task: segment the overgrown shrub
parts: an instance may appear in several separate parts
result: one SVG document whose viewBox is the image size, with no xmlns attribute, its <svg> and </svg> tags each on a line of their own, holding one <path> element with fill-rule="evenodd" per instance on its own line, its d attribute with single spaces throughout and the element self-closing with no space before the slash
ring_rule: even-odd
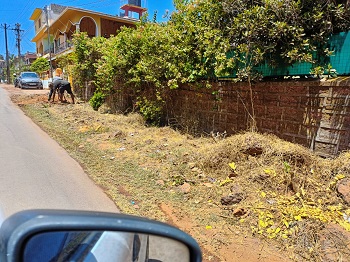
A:
<svg viewBox="0 0 350 262">
<path fill-rule="evenodd" d="M 176 11 L 167 23 L 157 23 L 143 18 L 136 28 L 122 27 L 116 35 L 107 39 L 100 37 L 90 39 L 85 33 L 77 33 L 73 41 L 75 48 L 75 59 L 73 77 L 76 85 L 83 87 L 85 82 L 92 81 L 96 84 L 97 90 L 106 96 L 121 91 L 139 95 L 147 88 L 160 96 L 184 83 L 191 83 L 209 80 L 213 81 L 218 77 L 235 74 L 238 80 L 258 81 L 256 67 L 265 62 L 273 67 L 283 64 L 292 64 L 296 62 L 312 62 L 316 66 L 323 61 L 320 57 L 325 54 L 327 40 L 330 35 L 350 28 L 349 9 L 344 8 L 341 1 L 332 1 L 322 0 L 317 3 L 310 0 L 301 1 L 279 0 L 256 0 L 252 1 L 240 0 L 202 0 L 175 0 Z M 156 112 L 155 107 L 159 101 L 148 98 L 147 102 L 142 101 L 142 113 L 154 121 L 154 116 L 148 112 Z M 254 118 L 253 101 L 250 107 Z"/>
<path fill-rule="evenodd" d="M 50 65 L 48 60 L 47 59 L 43 57 L 39 57 L 31 64 L 30 69 L 30 70 L 35 72 L 39 74 L 40 74 L 50 69 Z"/>
<path fill-rule="evenodd" d="M 151 125 L 159 125 L 160 123 L 163 112 L 163 101 L 159 100 L 155 100 L 155 101 L 150 100 L 145 97 L 141 97 L 136 104 L 139 110 L 139 111 L 147 123 Z"/>
<path fill-rule="evenodd" d="M 89 101 L 90 104 L 92 108 L 96 111 L 98 110 L 101 105 L 105 102 L 105 96 L 102 92 L 98 91 L 97 93 L 96 91 Z"/>
</svg>

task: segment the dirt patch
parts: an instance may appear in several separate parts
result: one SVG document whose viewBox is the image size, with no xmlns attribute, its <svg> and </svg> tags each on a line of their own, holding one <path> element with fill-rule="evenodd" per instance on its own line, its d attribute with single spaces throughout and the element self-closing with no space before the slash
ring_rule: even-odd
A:
<svg viewBox="0 0 350 262">
<path fill-rule="evenodd" d="M 74 104 L 47 103 L 47 91 L 37 90 L 33 93 L 29 90 L 19 90 L 9 86 L 1 86 L 9 91 L 13 101 L 21 105 L 22 109 L 39 125 L 62 145 L 73 157 L 79 161 L 93 180 L 105 190 L 123 212 L 152 218 L 172 224 L 184 230 L 197 239 L 204 253 L 204 261 L 322 261 L 321 257 L 327 257 L 326 249 L 319 243 L 332 243 L 331 234 L 320 234 L 331 221 L 343 230 L 350 229 L 350 223 L 343 218 L 350 216 L 350 208 L 337 193 L 337 184 L 350 176 L 350 152 L 345 152 L 336 159 L 321 159 L 305 148 L 282 140 L 270 135 L 247 132 L 222 139 L 195 138 L 166 127 L 161 128 L 147 127 L 141 117 L 137 114 L 123 115 L 102 114 L 92 110 L 88 104 L 79 101 Z M 345 249 L 338 248 L 336 253 L 345 260 L 349 257 Z M 342 234 L 339 229 L 336 234 Z"/>
</svg>

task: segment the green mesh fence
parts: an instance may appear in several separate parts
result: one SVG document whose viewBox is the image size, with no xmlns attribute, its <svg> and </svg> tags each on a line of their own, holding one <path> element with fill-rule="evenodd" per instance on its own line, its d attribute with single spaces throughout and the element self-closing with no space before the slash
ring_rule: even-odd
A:
<svg viewBox="0 0 350 262">
<path fill-rule="evenodd" d="M 350 32 L 343 32 L 341 33 L 333 36 L 330 40 L 330 50 L 334 50 L 335 54 L 335 55 L 330 57 L 330 63 L 334 69 L 336 69 L 338 75 L 350 75 Z"/>
<path fill-rule="evenodd" d="M 348 32 L 343 32 L 332 36 L 329 41 L 329 50 L 334 51 L 333 55 L 328 58 L 328 62 L 332 68 L 336 70 L 337 75 L 350 75 L 350 31 Z M 266 64 L 261 65 L 255 68 L 260 73 L 265 77 L 274 76 L 300 76 L 309 75 L 312 68 L 311 63 L 297 63 L 290 66 L 279 66 L 274 68 Z M 234 78 L 235 74 L 227 77 L 229 78 Z"/>
</svg>

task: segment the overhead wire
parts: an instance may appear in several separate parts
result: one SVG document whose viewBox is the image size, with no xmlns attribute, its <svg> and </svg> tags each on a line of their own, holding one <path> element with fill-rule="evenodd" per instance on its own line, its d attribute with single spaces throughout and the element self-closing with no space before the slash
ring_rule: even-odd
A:
<svg viewBox="0 0 350 262">
<path fill-rule="evenodd" d="M 86 6 L 95 4 L 107 1 L 105 0 L 99 0 L 97 1 L 84 4 L 77 5 L 77 7 Z"/>
<path fill-rule="evenodd" d="M 29 11 L 30 7 L 36 2 L 34 1 L 27 1 L 25 5 L 21 11 L 20 12 L 18 16 L 14 16 L 17 21 L 20 21 L 23 16 Z M 12 46 L 12 51 L 16 49 L 16 44 L 13 43 L 15 42 L 17 43 L 13 35 L 14 34 L 8 34 L 8 46 Z M 17 10 L 7 10 L 7 12 L 18 12 L 18 8 Z M 0 10 L 3 11 L 5 10 Z M 12 53 L 14 53 L 13 51 Z M 9 52 L 10 54 L 10 51 Z"/>
<path fill-rule="evenodd" d="M 91 2 L 88 3 L 78 4 L 74 7 L 78 7 L 93 6 L 94 8 L 107 7 L 105 6 L 115 5 L 116 3 L 115 1 L 111 0 L 99 0 Z M 21 39 L 26 41 L 26 42 L 28 46 L 28 42 L 31 45 L 35 45 L 28 37 L 27 39 L 28 34 L 33 33 L 35 36 L 35 28 L 34 24 L 32 24 L 23 29 L 23 34 L 21 35 Z M 17 21 L 24 16 L 35 3 L 35 1 L 28 1 L 21 11 L 20 12 L 18 17 L 16 17 Z M 57 3 L 60 5 L 70 4 L 75 2 L 76 4 L 77 0 L 71 0 L 69 1 L 64 1 Z M 61 23 L 65 26 L 66 26 L 61 20 L 57 20 Z M 13 44 L 14 39 L 11 35 L 12 40 L 11 40 Z M 19 11 L 17 10 L 13 10 L 10 12 L 15 11 Z M 23 45 L 21 45 L 21 49 L 23 48 Z M 21 52 L 22 53 L 23 49 Z"/>
<path fill-rule="evenodd" d="M 17 18 L 19 21 L 27 12 L 28 10 L 29 12 L 29 8 L 30 8 L 34 5 L 35 1 L 28 1 L 26 5 L 20 14 Z M 28 5 L 30 2 L 31 4 L 28 6 Z"/>
</svg>

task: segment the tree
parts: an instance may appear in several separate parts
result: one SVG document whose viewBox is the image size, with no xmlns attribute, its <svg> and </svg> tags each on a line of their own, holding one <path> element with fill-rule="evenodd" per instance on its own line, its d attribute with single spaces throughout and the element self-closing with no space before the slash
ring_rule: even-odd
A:
<svg viewBox="0 0 350 262">
<path fill-rule="evenodd" d="M 185 63 L 181 70 L 187 77 L 186 82 L 191 82 L 203 80 L 203 79 L 216 80 L 217 76 L 223 75 L 230 70 L 230 62 L 225 55 L 230 49 L 226 31 L 224 30 L 226 17 L 220 0 L 215 0 L 211 1 L 207 0 L 202 1 L 176 0 L 174 2 L 178 12 L 174 13 L 168 26 L 174 26 L 177 36 L 175 39 L 175 45 L 181 45 L 184 51 Z"/>
<path fill-rule="evenodd" d="M 80 92 L 79 96 L 83 96 L 86 87 L 88 83 L 96 83 L 96 78 L 97 62 L 102 58 L 102 52 L 105 48 L 105 44 L 107 39 L 103 37 L 99 37 L 89 38 L 86 32 L 80 32 L 75 34 L 74 33 L 73 42 L 75 49 L 74 55 L 70 56 L 67 61 L 74 61 L 73 65 L 70 69 L 74 76 L 74 83 L 75 91 L 79 93 Z"/>
<path fill-rule="evenodd" d="M 42 57 L 39 58 L 38 58 L 31 64 L 30 69 L 30 70 L 35 72 L 39 74 L 40 74 L 49 70 L 50 69 L 50 65 L 48 60 L 46 58 Z"/>
</svg>

